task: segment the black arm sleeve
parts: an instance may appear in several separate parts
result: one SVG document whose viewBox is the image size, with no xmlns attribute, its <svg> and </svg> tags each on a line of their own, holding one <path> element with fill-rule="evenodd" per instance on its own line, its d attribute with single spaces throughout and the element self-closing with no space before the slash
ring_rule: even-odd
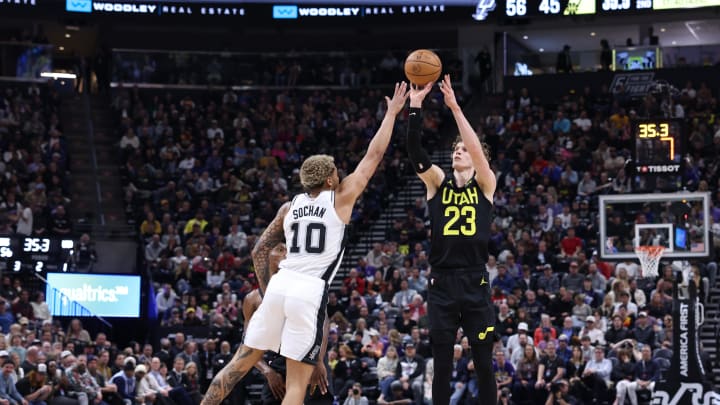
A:
<svg viewBox="0 0 720 405">
<path fill-rule="evenodd" d="M 417 173 L 422 173 L 430 169 L 432 164 L 426 151 L 422 148 L 420 136 L 422 121 L 422 110 L 419 108 L 410 108 L 409 117 L 407 139 L 407 147 L 409 159 Z"/>
</svg>

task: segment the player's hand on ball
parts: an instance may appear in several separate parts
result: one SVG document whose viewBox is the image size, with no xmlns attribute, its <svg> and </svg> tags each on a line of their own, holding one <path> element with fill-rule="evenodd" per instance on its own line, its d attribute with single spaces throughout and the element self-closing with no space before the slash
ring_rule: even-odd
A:
<svg viewBox="0 0 720 405">
<path fill-rule="evenodd" d="M 406 82 L 395 83 L 395 88 L 394 93 L 392 98 L 385 97 L 387 104 L 387 113 L 397 115 L 403 109 L 409 94 L 407 90 L 407 86 L 408 86 Z"/>
<path fill-rule="evenodd" d="M 415 84 L 411 84 L 410 93 L 410 107 L 415 108 L 421 108 L 423 100 L 432 88 L 435 82 L 430 82 L 421 87 Z"/>
<path fill-rule="evenodd" d="M 451 82 L 450 75 L 446 74 L 440 84 L 440 89 L 444 97 L 444 101 L 447 107 L 452 110 L 459 109 L 459 105 L 457 102 Z"/>
</svg>

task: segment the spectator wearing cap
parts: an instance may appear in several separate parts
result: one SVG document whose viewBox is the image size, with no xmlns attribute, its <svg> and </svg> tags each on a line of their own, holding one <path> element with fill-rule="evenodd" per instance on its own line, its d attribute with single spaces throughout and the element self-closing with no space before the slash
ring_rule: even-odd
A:
<svg viewBox="0 0 720 405">
<path fill-rule="evenodd" d="M 519 336 L 523 335 L 527 338 L 527 342 L 531 345 L 533 345 L 533 340 L 528 334 L 528 324 L 525 322 L 519 322 L 517 328 L 517 332 L 509 337 L 507 343 L 507 348 L 508 352 L 512 355 L 516 349 L 520 348 L 520 342 Z"/>
<path fill-rule="evenodd" d="M 634 326 L 632 330 L 632 334 L 634 338 L 640 346 L 644 345 L 648 345 L 652 346 L 655 342 L 655 333 L 652 326 L 650 321 L 646 312 L 641 311 L 635 321 Z"/>
<path fill-rule="evenodd" d="M 21 378 L 16 384 L 16 389 L 25 399 L 30 405 L 45 405 L 52 392 L 52 386 L 46 384 L 47 380 L 47 366 L 41 363 L 27 372 L 25 377 Z"/>
<path fill-rule="evenodd" d="M 118 394 L 122 399 L 126 405 L 133 405 L 137 403 L 136 390 L 136 384 L 135 367 L 134 363 L 129 362 L 124 365 L 123 369 L 119 371 L 111 377 L 110 381 L 116 385 Z"/>
<path fill-rule="evenodd" d="M 569 344 L 569 339 L 566 335 L 562 334 L 558 336 L 556 351 L 558 357 L 561 358 L 564 363 L 567 363 L 570 359 L 572 355 L 572 350 Z"/>
<path fill-rule="evenodd" d="M 580 333 L 580 337 L 588 336 L 591 342 L 595 345 L 605 345 L 605 341 L 603 332 L 597 326 L 597 321 L 594 315 L 590 315 L 586 317 L 585 326 L 581 329 Z"/>
<path fill-rule="evenodd" d="M 101 389 L 97 382 L 89 373 L 87 369 L 87 357 L 84 355 L 79 355 L 75 364 L 65 369 L 65 374 L 67 377 L 71 390 L 75 391 L 79 401 L 80 401 L 80 405 L 84 405 L 83 402 L 97 404 L 107 404 L 103 400 Z M 84 399 L 81 394 L 85 395 Z"/>
<path fill-rule="evenodd" d="M 423 398 L 423 380 L 425 372 L 425 359 L 417 354 L 415 346 L 413 342 L 409 342 L 404 345 L 405 353 L 399 360 L 396 371 L 396 379 L 401 382 L 404 390 L 411 390 L 414 398 Z M 386 393 L 386 399 L 393 393 Z"/>
<path fill-rule="evenodd" d="M 594 348 L 594 355 L 592 359 L 588 361 L 582 375 L 582 379 L 585 384 L 592 393 L 592 398 L 595 398 L 598 402 L 603 400 L 607 395 L 607 390 L 612 370 L 612 363 L 609 359 L 605 358 L 605 350 L 601 345 Z"/>
<path fill-rule="evenodd" d="M 28 405 L 28 401 L 17 391 L 15 381 L 13 376 L 15 373 L 15 363 L 9 359 L 4 359 L 2 365 L 2 372 L 0 375 L 0 399 L 8 401 L 9 405 Z"/>
</svg>

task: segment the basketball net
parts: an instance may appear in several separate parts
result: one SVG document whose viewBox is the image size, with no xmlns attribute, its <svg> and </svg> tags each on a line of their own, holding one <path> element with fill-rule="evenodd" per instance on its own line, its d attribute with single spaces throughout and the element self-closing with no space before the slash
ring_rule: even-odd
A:
<svg viewBox="0 0 720 405">
<path fill-rule="evenodd" d="M 658 269 L 660 260 L 666 248 L 662 246 L 635 246 L 635 252 L 639 259 L 641 267 L 641 277 L 646 278 L 653 278 L 659 275 Z"/>
</svg>

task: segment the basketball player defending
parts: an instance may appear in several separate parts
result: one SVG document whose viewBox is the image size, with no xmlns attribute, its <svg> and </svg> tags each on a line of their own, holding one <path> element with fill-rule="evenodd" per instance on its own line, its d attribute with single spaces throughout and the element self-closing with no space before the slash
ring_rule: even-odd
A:
<svg viewBox="0 0 720 405">
<path fill-rule="evenodd" d="M 325 370 L 324 366 L 314 367 L 324 343 L 322 330 L 325 316 L 328 288 L 340 264 L 344 250 L 345 225 L 349 223 L 353 207 L 381 161 L 391 138 L 396 116 L 403 108 L 408 95 L 406 83 L 397 84 L 392 98 L 386 98 L 387 110 L 384 118 L 366 153 L 354 172 L 341 181 L 332 157 L 325 155 L 310 156 L 303 163 L 300 170 L 300 181 L 307 193 L 297 195 L 290 203 L 284 204 L 257 242 L 252 254 L 260 289 L 265 292 L 264 298 L 249 323 L 244 341 L 231 362 L 215 376 L 203 400 L 202 405 L 218 405 L 234 386 L 259 361 L 265 350 L 273 350 L 287 358 L 286 390 L 283 404 L 299 405 L 303 403 L 308 383 L 314 370 Z M 287 258 L 281 262 L 279 271 L 271 278 L 268 264 L 269 252 L 281 241 L 287 244 Z"/>
<path fill-rule="evenodd" d="M 431 246 L 429 259 L 432 271 L 429 278 L 428 299 L 428 312 L 435 371 L 433 379 L 432 396 L 434 405 L 447 405 L 452 391 L 450 384 L 453 364 L 453 347 L 458 327 L 462 327 L 471 344 L 474 365 L 479 383 L 479 403 L 496 405 L 496 386 L 492 368 L 492 356 L 495 315 L 491 301 L 486 264 L 493 195 L 496 187 L 496 178 L 489 165 L 486 151 L 457 103 L 449 76 L 446 75 L 440 85 L 446 106 L 451 110 L 459 130 L 460 139 L 455 143 L 452 154 L 453 175 L 446 175 L 440 167 L 431 163 L 428 155 L 421 146 L 422 102 L 432 87 L 431 83 L 422 88 L 411 88 L 407 145 L 409 157 L 418 175 L 426 186 L 431 225 Z"/>
</svg>

